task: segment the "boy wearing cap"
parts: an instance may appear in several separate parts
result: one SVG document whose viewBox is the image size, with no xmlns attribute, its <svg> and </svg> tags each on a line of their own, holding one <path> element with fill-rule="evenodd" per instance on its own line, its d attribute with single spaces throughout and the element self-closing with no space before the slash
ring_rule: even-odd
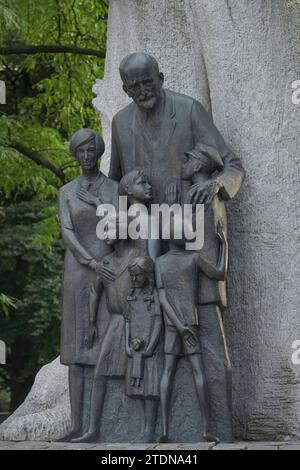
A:
<svg viewBox="0 0 300 470">
<path fill-rule="evenodd" d="M 217 429 L 213 431 L 223 440 L 229 441 L 233 440 L 232 431 L 231 388 L 231 364 L 227 347 L 223 324 L 222 312 L 227 306 L 226 281 L 226 271 L 224 281 L 209 278 L 203 271 L 200 277 L 198 290 L 200 338 L 207 377 L 211 406 L 217 416 Z M 192 185 L 190 189 L 199 184 L 203 184 L 210 180 L 213 187 L 214 196 L 205 201 L 204 210 L 204 246 L 199 252 L 208 262 L 215 263 L 218 251 L 215 234 L 219 219 L 223 221 L 224 234 L 227 238 L 227 221 L 225 205 L 222 199 L 222 188 L 219 192 L 218 177 L 224 166 L 222 158 L 215 148 L 199 143 L 192 150 L 185 153 L 182 169 L 182 179 Z M 182 202 L 189 201 L 188 192 Z"/>
</svg>

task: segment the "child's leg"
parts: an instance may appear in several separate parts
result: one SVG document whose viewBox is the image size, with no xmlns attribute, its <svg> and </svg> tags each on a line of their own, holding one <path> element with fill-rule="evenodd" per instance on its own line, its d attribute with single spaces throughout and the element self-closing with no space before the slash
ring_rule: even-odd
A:
<svg viewBox="0 0 300 470">
<path fill-rule="evenodd" d="M 223 442 L 233 442 L 232 415 L 232 405 L 231 401 L 232 383 L 232 376 L 231 363 L 225 337 L 221 313 L 218 306 L 214 304 L 204 305 L 200 307 L 200 338 L 204 364 L 207 378 L 208 388 L 210 396 L 210 406 L 213 416 L 217 416 L 212 421 L 211 425 L 214 433 L 220 433 Z"/>
<path fill-rule="evenodd" d="M 201 354 L 195 353 L 197 354 L 191 354 L 187 356 L 191 364 L 193 373 L 194 380 L 202 418 L 203 422 L 203 436 L 205 440 L 219 440 L 209 435 L 210 414 L 209 411 L 209 405 L 206 380 Z"/>
<path fill-rule="evenodd" d="M 175 373 L 178 360 L 177 356 L 172 354 L 165 354 L 164 368 L 160 385 L 161 416 L 162 418 L 162 434 L 159 442 L 167 442 L 168 436 L 168 418 L 169 410 L 171 399 L 171 395 L 174 378 Z"/>
</svg>

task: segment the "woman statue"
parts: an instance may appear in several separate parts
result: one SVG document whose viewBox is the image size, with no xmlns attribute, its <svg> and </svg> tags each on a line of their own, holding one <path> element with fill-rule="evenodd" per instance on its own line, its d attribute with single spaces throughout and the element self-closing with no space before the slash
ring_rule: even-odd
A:
<svg viewBox="0 0 300 470">
<path fill-rule="evenodd" d="M 117 207 L 118 195 L 118 184 L 105 176 L 99 169 L 98 164 L 105 148 L 103 138 L 91 129 L 81 129 L 74 134 L 70 143 L 70 151 L 80 164 L 82 169 L 81 175 L 61 188 L 59 194 L 59 218 L 62 234 L 66 247 L 63 288 L 63 308 L 61 338 L 61 363 L 69 366 L 69 386 L 71 409 L 71 432 L 61 440 L 69 440 L 83 434 L 83 399 L 85 379 L 84 371 L 86 366 L 94 366 L 99 348 L 98 333 L 99 321 L 94 330 L 94 340 L 91 347 L 89 340 L 90 327 L 89 322 L 89 293 L 95 279 L 97 268 L 99 272 L 101 259 L 112 251 L 112 248 L 96 236 L 96 227 L 99 220 L 96 216 L 96 207 L 102 203 L 109 203 Z M 98 307 L 102 314 L 106 307 L 104 298 Z M 109 270 L 102 267 L 102 276 L 109 278 Z"/>
</svg>

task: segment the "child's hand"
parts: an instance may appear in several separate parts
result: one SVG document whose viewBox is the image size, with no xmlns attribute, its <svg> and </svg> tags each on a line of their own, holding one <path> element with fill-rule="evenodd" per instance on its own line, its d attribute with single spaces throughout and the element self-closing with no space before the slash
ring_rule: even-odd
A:
<svg viewBox="0 0 300 470">
<path fill-rule="evenodd" d="M 171 205 L 173 204 L 180 203 L 181 196 L 180 193 L 178 186 L 176 182 L 172 182 L 174 183 L 170 183 L 166 188 L 165 192 L 166 198 L 166 202 Z"/>
<path fill-rule="evenodd" d="M 182 336 L 184 341 L 191 347 L 195 347 L 196 345 L 196 339 L 192 330 L 188 327 L 184 327 L 181 333 Z"/>
</svg>

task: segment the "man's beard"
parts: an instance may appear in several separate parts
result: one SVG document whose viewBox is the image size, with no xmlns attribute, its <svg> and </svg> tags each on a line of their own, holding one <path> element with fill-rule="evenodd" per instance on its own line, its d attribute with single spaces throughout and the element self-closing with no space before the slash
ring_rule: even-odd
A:
<svg viewBox="0 0 300 470">
<path fill-rule="evenodd" d="M 151 109 L 155 106 L 157 99 L 158 98 L 153 95 L 148 98 L 143 99 L 142 101 L 138 101 L 138 106 L 147 110 Z"/>
</svg>

